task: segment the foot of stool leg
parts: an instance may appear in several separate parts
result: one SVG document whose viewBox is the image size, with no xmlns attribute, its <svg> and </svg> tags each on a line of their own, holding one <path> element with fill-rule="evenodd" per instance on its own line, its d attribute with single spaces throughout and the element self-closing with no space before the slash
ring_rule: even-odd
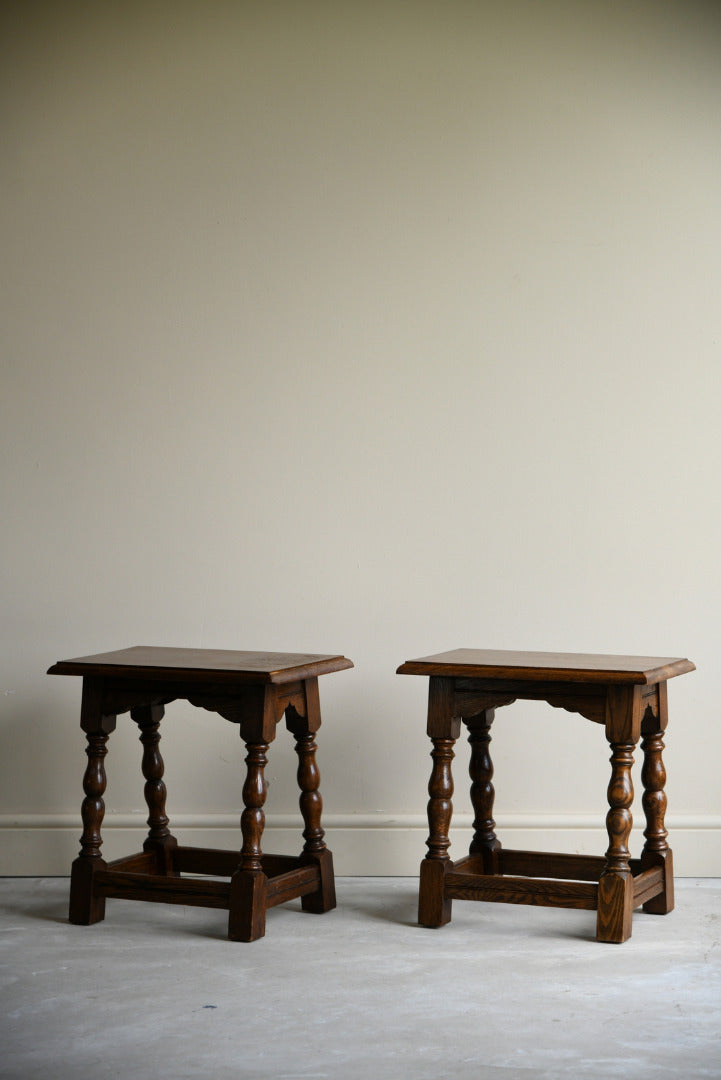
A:
<svg viewBox="0 0 721 1080">
<path fill-rule="evenodd" d="M 633 900 L 634 892 L 633 878 L 630 873 L 624 876 L 609 873 L 602 876 L 599 882 L 598 893 L 597 926 L 596 939 L 601 942 L 614 943 L 622 943 L 631 937 L 632 929 Z"/>
<path fill-rule="evenodd" d="M 93 886 L 93 880 L 96 870 L 106 870 L 106 863 L 100 859 L 90 861 L 79 857 L 72 863 L 69 910 L 69 922 L 78 925 L 89 925 L 102 921 L 105 917 L 105 896 L 95 894 Z"/>
<path fill-rule="evenodd" d="M 320 875 L 320 885 L 318 891 L 305 895 L 301 899 L 302 910 L 311 913 L 321 914 L 336 908 L 336 899 L 332 853 L 326 848 L 322 852 L 304 857 L 304 861 L 317 864 Z"/>
<path fill-rule="evenodd" d="M 239 870 L 233 876 L 231 880 L 229 907 L 228 938 L 234 941 L 249 942 L 263 937 L 265 933 L 267 878 L 263 872 L 250 872 Z"/>
<path fill-rule="evenodd" d="M 665 854 L 661 855 L 643 851 L 641 858 L 641 865 L 642 871 L 657 866 L 662 866 L 664 873 L 664 887 L 663 891 L 643 904 L 643 912 L 661 915 L 669 914 L 674 908 L 674 894 L 673 861 L 671 849 L 667 849 Z"/>
<path fill-rule="evenodd" d="M 437 928 L 450 922 L 452 915 L 452 901 L 444 896 L 444 883 L 446 867 L 451 865 L 450 861 L 424 859 L 421 864 L 419 894 L 418 921 L 421 926 L 432 928 Z"/>
</svg>

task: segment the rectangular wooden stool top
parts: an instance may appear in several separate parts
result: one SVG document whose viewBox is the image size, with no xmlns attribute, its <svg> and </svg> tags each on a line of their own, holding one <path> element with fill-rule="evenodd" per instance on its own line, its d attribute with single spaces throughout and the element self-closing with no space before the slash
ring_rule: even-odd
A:
<svg viewBox="0 0 721 1080">
<path fill-rule="evenodd" d="M 488 650 L 462 648 L 407 661 L 396 670 L 400 674 L 507 680 L 570 682 L 608 684 L 640 684 L 651 685 L 696 669 L 689 659 L 637 656 Z"/>
<path fill-rule="evenodd" d="M 136 646 L 125 649 L 76 658 L 58 662 L 49 669 L 48 674 L 74 675 L 107 675 L 125 678 L 177 679 L 180 674 L 185 679 L 260 683 L 283 684 L 353 667 L 353 663 L 343 656 L 330 654 L 313 654 L 144 646 Z"/>
</svg>

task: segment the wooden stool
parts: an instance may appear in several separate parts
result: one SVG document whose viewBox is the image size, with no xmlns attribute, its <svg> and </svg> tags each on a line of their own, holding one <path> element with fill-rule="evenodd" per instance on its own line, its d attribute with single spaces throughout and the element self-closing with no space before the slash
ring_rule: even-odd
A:
<svg viewBox="0 0 721 1080">
<path fill-rule="evenodd" d="M 667 724 L 667 679 L 696 669 L 688 659 L 509 652 L 461 649 L 405 662 L 397 673 L 430 676 L 427 731 L 433 743 L 433 767 L 429 785 L 427 854 L 420 871 L 419 923 L 436 928 L 450 921 L 453 898 L 597 910 L 597 941 L 621 943 L 631 936 L 632 910 L 641 905 L 646 912 L 663 915 L 673 910 L 673 869 L 664 821 L 666 802 L 662 736 Z M 612 750 L 606 824 L 610 843 L 605 857 L 504 850 L 495 834 L 493 770 L 489 749 L 494 710 L 517 699 L 543 700 L 603 725 Z M 475 832 L 468 856 L 453 863 L 448 855 L 453 787 L 451 764 L 462 721 L 467 725 L 471 747 L 470 777 Z M 640 737 L 644 760 L 641 776 L 646 824 L 644 848 L 640 859 L 631 859 L 628 845 L 632 824 L 633 786 L 631 776 L 634 749 Z"/>
<path fill-rule="evenodd" d="M 81 850 L 72 867 L 69 921 L 86 926 L 104 919 L 106 897 L 152 901 L 228 909 L 228 935 L 231 940 L 250 941 L 264 936 L 266 909 L 301 896 L 303 910 L 321 913 L 336 907 L 332 857 L 324 842 L 315 737 L 321 721 L 317 676 L 354 666 L 342 656 L 142 647 L 133 648 L 58 662 L 47 673 L 83 676 L 81 727 L 87 735 Z M 247 749 L 247 776 L 243 789 L 244 810 L 240 820 L 243 844 L 240 852 L 179 846 L 171 834 L 165 808 L 164 764 L 159 749 L 159 725 L 166 703 L 182 698 L 238 724 Z M 106 864 L 101 855 L 101 828 L 104 812 L 106 742 L 116 725 L 117 714 L 129 711 L 140 730 L 149 831 L 141 852 Z M 300 857 L 264 855 L 261 850 L 266 792 L 264 773 L 269 745 L 283 716 L 296 741 L 304 846 Z M 230 877 L 229 883 L 182 877 L 182 873 Z"/>
</svg>

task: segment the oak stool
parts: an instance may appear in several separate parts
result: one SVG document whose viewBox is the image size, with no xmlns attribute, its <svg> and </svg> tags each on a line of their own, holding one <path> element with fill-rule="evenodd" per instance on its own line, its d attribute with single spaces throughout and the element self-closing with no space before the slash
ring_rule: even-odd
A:
<svg viewBox="0 0 721 1080">
<path fill-rule="evenodd" d="M 696 669 L 688 659 L 458 649 L 405 662 L 397 673 L 429 676 L 427 732 L 433 742 L 433 766 L 429 785 L 427 854 L 420 869 L 419 924 L 436 928 L 450 921 L 453 899 L 493 901 L 597 910 L 596 939 L 620 944 L 631 936 L 633 909 L 642 905 L 645 912 L 664 915 L 673 909 L 673 868 L 664 820 L 666 806 L 663 732 L 667 725 L 667 679 Z M 503 849 L 495 831 L 493 769 L 489 748 L 495 709 L 518 699 L 541 700 L 603 725 L 612 751 L 606 825 L 610 844 L 604 857 Z M 463 720 L 471 747 L 470 769 L 474 835 L 468 856 L 453 863 L 449 855 L 453 786 L 451 764 Z M 642 779 L 645 842 L 640 859 L 631 859 L 628 845 L 632 826 L 633 785 L 631 775 L 634 751 L 640 738 L 643 755 Z"/>
<path fill-rule="evenodd" d="M 81 850 L 72 867 L 69 916 L 71 923 L 87 925 L 104 919 L 106 897 L 201 906 L 229 910 L 228 938 L 249 942 L 264 936 L 266 909 L 300 896 L 303 910 L 320 914 L 336 907 L 332 856 L 324 842 L 315 737 L 321 722 L 317 676 L 353 667 L 352 661 L 337 655 L 293 654 L 136 646 L 132 648 L 57 662 L 47 673 L 83 676 L 81 727 L 86 734 L 88 762 L 84 777 Z M 159 749 L 159 725 L 167 703 L 181 698 L 237 724 L 247 750 L 247 776 L 242 791 L 244 807 L 240 821 L 242 844 L 241 852 L 181 846 L 170 832 L 165 806 L 164 764 Z M 106 778 L 104 763 L 109 735 L 115 728 L 117 715 L 128 711 L 140 730 L 149 832 L 142 851 L 106 864 L 100 852 Z M 266 793 L 265 769 L 268 747 L 283 716 L 296 742 L 304 846 L 299 857 L 263 854 L 261 849 Z M 229 877 L 227 882 L 182 875 Z"/>
</svg>

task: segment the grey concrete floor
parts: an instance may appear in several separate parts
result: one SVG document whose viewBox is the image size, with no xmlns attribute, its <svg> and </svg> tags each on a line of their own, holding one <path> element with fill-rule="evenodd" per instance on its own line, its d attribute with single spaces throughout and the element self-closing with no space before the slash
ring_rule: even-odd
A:
<svg viewBox="0 0 721 1080">
<path fill-rule="evenodd" d="M 0 879 L 1 1014 L 0 1076 L 14 1080 L 108 1080 L 118 1078 L 274 1078 L 278 1080 L 439 1080 L 443 1078 L 550 1080 L 557 1078 L 721 1078 L 721 880 L 677 880 L 677 909 L 665 918 L 635 913 L 632 939 L 620 946 L 594 942 L 594 912 L 455 902 L 452 924 L 435 931 L 415 925 L 417 883 L 414 879 L 348 878 L 337 881 L 339 908 L 322 916 L 302 913 L 298 900 L 269 912 L 266 938 L 248 945 L 225 940 L 225 912 L 108 900 L 106 922 L 88 928 L 66 923 L 67 879 Z"/>
</svg>

